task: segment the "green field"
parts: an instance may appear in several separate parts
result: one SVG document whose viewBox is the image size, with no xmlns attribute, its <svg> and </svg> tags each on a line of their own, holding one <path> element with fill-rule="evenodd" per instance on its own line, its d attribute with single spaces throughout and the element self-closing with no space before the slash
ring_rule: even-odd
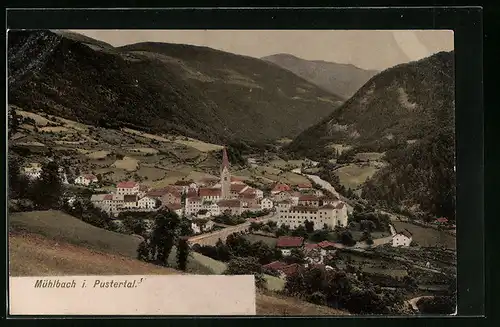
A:
<svg viewBox="0 0 500 327">
<path fill-rule="evenodd" d="M 339 176 L 340 182 L 343 186 L 347 188 L 356 189 L 359 187 L 379 169 L 370 165 L 350 164 L 340 168 L 335 171 L 336 175 Z"/>
</svg>

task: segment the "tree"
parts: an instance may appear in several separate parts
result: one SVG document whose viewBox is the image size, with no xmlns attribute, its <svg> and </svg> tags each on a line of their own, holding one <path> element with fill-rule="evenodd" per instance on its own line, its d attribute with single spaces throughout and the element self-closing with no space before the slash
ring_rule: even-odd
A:
<svg viewBox="0 0 500 327">
<path fill-rule="evenodd" d="M 314 231 L 314 222 L 306 220 L 304 223 L 304 227 L 305 227 L 307 233 L 313 233 Z"/>
<path fill-rule="evenodd" d="M 17 157 L 10 155 L 8 157 L 8 182 L 9 198 L 13 199 L 16 198 L 26 198 L 29 193 L 29 188 L 31 187 L 29 179 L 20 172 L 21 168 L 20 161 Z"/>
<path fill-rule="evenodd" d="M 258 288 L 265 288 L 266 284 L 266 281 L 264 277 L 262 267 L 259 263 L 256 258 L 250 257 L 245 258 L 239 257 L 235 257 L 228 262 L 227 267 L 224 273 L 226 275 L 249 275 L 251 274 L 255 276 L 255 283 Z"/>
<path fill-rule="evenodd" d="M 17 132 L 19 127 L 21 123 L 21 117 L 17 114 L 16 110 L 8 106 L 8 136 L 9 138 Z"/>
<path fill-rule="evenodd" d="M 292 236 L 295 236 L 307 238 L 308 236 L 306 229 L 303 225 L 299 225 L 296 229 L 292 231 Z"/>
<path fill-rule="evenodd" d="M 167 210 L 162 210 L 157 212 L 155 219 L 155 225 L 152 233 L 151 242 L 153 257 L 154 260 L 159 264 L 167 266 L 170 253 L 180 234 L 180 219 L 176 214 Z"/>
<path fill-rule="evenodd" d="M 177 259 L 178 269 L 182 271 L 186 271 L 190 249 L 189 250 L 189 245 L 186 237 L 182 237 L 178 239 L 177 254 Z"/>
<path fill-rule="evenodd" d="M 291 250 L 291 254 L 288 256 L 284 258 L 286 262 L 291 264 L 295 263 L 300 264 L 304 264 L 305 262 L 305 257 L 304 253 L 300 250 L 296 248 L 295 248 Z"/>
<path fill-rule="evenodd" d="M 344 245 L 348 246 L 352 246 L 356 244 L 356 242 L 353 237 L 351 233 L 349 231 L 345 231 L 341 233 L 341 243 Z"/>
<path fill-rule="evenodd" d="M 63 192 L 63 187 L 58 164 L 54 161 L 50 161 L 43 165 L 40 178 L 34 182 L 31 194 L 31 197 L 37 207 L 42 210 L 55 209 L 59 209 L 61 204 L 61 199 Z"/>
<path fill-rule="evenodd" d="M 134 217 L 129 215 L 122 219 L 123 224 L 131 233 L 143 236 L 145 234 L 146 230 L 146 223 L 145 223 L 143 218 Z"/>
<path fill-rule="evenodd" d="M 272 262 L 274 258 L 274 251 L 265 243 L 261 241 L 252 244 L 251 247 L 250 252 L 251 256 L 256 257 L 258 260 L 260 264 L 266 264 Z"/>
<path fill-rule="evenodd" d="M 223 243 L 221 239 L 219 239 L 216 244 L 215 247 L 217 260 L 223 261 L 226 262 L 230 260 L 231 256 L 231 255 L 230 251 L 227 245 Z"/>
</svg>

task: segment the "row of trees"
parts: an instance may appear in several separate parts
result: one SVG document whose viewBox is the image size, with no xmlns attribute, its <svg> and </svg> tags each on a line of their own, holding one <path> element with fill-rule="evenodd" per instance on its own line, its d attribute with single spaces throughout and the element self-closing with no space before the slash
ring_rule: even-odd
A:
<svg viewBox="0 0 500 327">
<path fill-rule="evenodd" d="M 401 292 L 396 291 L 386 292 L 380 288 L 370 283 L 359 278 L 359 272 L 351 269 L 351 272 L 336 269 L 328 270 L 314 267 L 307 269 L 303 269 L 296 273 L 287 277 L 285 288 L 285 293 L 291 296 L 299 297 L 316 304 L 329 306 L 340 309 L 344 309 L 356 314 L 396 314 L 401 313 L 404 300 Z"/>
</svg>

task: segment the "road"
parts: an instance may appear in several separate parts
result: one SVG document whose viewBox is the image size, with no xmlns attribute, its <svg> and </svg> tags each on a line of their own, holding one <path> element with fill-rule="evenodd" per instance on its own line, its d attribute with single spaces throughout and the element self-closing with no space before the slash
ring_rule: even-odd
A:
<svg viewBox="0 0 500 327">
<path fill-rule="evenodd" d="M 234 233 L 248 231 L 251 223 L 250 221 L 249 221 L 242 224 L 231 226 L 209 233 L 194 236 L 188 239 L 188 242 L 192 245 L 196 244 L 203 245 L 207 245 L 214 246 L 220 238 L 224 242 L 228 236 Z M 276 213 L 273 212 L 257 220 L 264 223 L 265 223 L 273 219 Z"/>
</svg>

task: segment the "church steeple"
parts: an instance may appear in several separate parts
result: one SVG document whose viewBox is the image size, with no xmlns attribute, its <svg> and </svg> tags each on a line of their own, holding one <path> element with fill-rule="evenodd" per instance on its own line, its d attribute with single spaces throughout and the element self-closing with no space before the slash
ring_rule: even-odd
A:
<svg viewBox="0 0 500 327">
<path fill-rule="evenodd" d="M 225 167 L 229 168 L 229 162 L 226 148 L 224 145 L 223 149 L 223 153 L 222 162 L 221 170 L 225 168 Z"/>
<path fill-rule="evenodd" d="M 229 168 L 229 162 L 226 147 L 224 147 L 223 150 L 220 181 L 221 185 L 221 198 L 224 199 L 228 199 L 230 198 L 231 180 L 231 176 Z"/>
</svg>

